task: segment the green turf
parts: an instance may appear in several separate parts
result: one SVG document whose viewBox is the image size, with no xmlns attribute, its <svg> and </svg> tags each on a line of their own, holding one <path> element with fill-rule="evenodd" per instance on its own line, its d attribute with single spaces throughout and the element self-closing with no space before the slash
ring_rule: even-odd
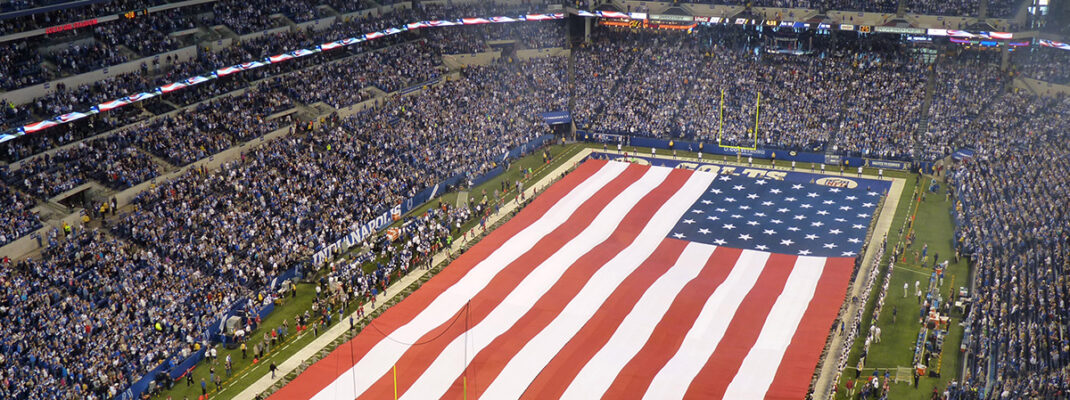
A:
<svg viewBox="0 0 1070 400">
<path fill-rule="evenodd" d="M 231 397 L 253 381 L 249 379 L 237 379 L 249 371 L 251 375 L 261 376 L 266 370 L 271 361 L 278 363 L 312 340 L 312 335 L 295 336 L 294 324 L 298 313 L 302 313 L 309 308 L 314 297 L 314 289 L 312 284 L 298 284 L 297 296 L 284 299 L 284 303 L 262 321 L 262 326 L 273 328 L 281 325 L 284 319 L 289 322 L 291 336 L 286 344 L 278 345 L 259 362 L 258 366 L 252 366 L 254 346 L 263 341 L 263 329 L 256 331 L 247 343 L 249 356 L 243 360 L 240 350 L 225 350 L 219 346 L 219 360 L 212 365 L 205 360 L 199 363 L 192 372 L 194 379 L 193 386 L 187 386 L 185 378 L 179 380 L 173 390 L 164 393 L 163 398 L 170 396 L 174 399 L 197 399 L 202 393 L 200 382 L 202 378 L 208 383 L 208 391 L 217 391 L 216 386 L 209 381 L 209 367 L 214 364 L 216 374 L 224 376 L 223 391 L 211 398 L 222 398 Z M 231 355 L 233 363 L 233 377 L 228 379 L 225 372 L 224 363 L 227 354 Z M 228 385 L 235 381 L 237 385 Z"/>
<path fill-rule="evenodd" d="M 298 335 L 293 328 L 296 316 L 310 309 L 314 298 L 314 286 L 310 284 L 299 284 L 297 298 L 289 298 L 262 322 L 263 327 L 274 328 L 280 326 L 283 320 L 287 320 L 291 328 L 289 341 L 276 347 L 256 365 L 252 364 L 252 350 L 256 344 L 262 341 L 263 329 L 257 331 L 247 343 L 249 357 L 242 359 L 240 350 L 225 350 L 219 347 L 219 360 L 214 365 L 217 375 L 223 375 L 222 389 L 216 388 L 209 378 L 209 365 L 206 360 L 198 364 L 193 371 L 194 385 L 187 386 L 185 378 L 178 381 L 172 390 L 163 392 L 162 398 L 185 399 L 197 399 L 202 393 L 199 381 L 203 378 L 208 383 L 209 397 L 213 399 L 227 399 L 233 397 L 265 375 L 269 373 L 268 365 L 273 361 L 278 364 L 287 359 L 314 339 L 311 330 Z M 544 163 L 540 152 L 513 162 L 510 169 L 497 177 L 471 190 L 469 200 L 480 201 L 482 197 L 482 189 L 486 188 L 490 198 L 502 180 L 511 183 L 524 177 L 522 170 L 530 168 L 535 172 L 528 180 L 527 188 L 580 151 L 583 147 L 574 144 L 570 145 L 555 145 L 548 147 L 554 159 L 549 165 Z M 441 201 L 451 205 L 455 204 L 457 193 L 451 192 L 416 208 L 406 215 L 418 215 Z M 225 374 L 224 361 L 227 354 L 231 355 L 233 363 L 233 376 L 228 378 Z M 479 222 L 476 218 L 461 227 L 461 231 L 466 231 Z M 375 265 L 374 260 L 363 265 L 366 271 L 374 271 Z M 510 200 L 516 193 L 514 188 L 502 195 Z M 355 306 L 346 312 L 353 312 Z"/>
<path fill-rule="evenodd" d="M 878 325 L 882 330 L 882 342 L 872 344 L 861 376 L 864 380 L 876 368 L 881 370 L 881 374 L 890 367 L 894 379 L 895 367 L 911 367 L 914 345 L 921 328 L 919 320 L 920 307 L 914 292 L 914 281 L 920 281 L 924 289 L 932 269 L 920 266 L 913 254 L 928 242 L 930 263 L 934 253 L 939 253 L 941 260 L 953 257 L 940 290 L 946 298 L 951 291 L 968 284 L 968 266 L 964 259 L 954 264 L 952 248 L 953 224 L 949 212 L 952 203 L 945 200 L 946 186 L 942 185 L 938 193 L 926 193 L 925 199 L 918 207 L 914 226 L 916 238 L 905 254 L 906 260 L 898 262 L 892 274 L 884 308 L 878 320 Z M 953 312 L 950 332 L 945 342 L 939 378 L 922 377 L 916 389 L 909 383 L 891 384 L 889 399 L 928 399 L 935 386 L 941 393 L 949 381 L 957 379 L 959 364 L 959 346 L 962 339 L 963 329 L 958 324 L 961 315 Z M 895 246 L 894 238 L 904 221 L 902 217 L 913 212 L 910 196 L 913 185 L 912 181 L 907 185 L 895 220 L 889 233 L 889 250 Z M 855 370 L 862 345 L 861 341 L 855 344 L 843 378 L 839 383 L 838 400 L 847 398 L 842 388 L 847 379 L 855 378 Z M 868 304 L 863 327 L 868 327 L 873 304 Z M 925 178 L 918 191 L 924 191 L 928 186 L 929 179 Z M 905 281 L 909 286 L 908 295 L 904 298 L 902 286 Z M 893 308 L 898 310 L 895 324 L 893 321 Z M 882 269 L 887 267 L 888 256 L 881 265 Z"/>
</svg>

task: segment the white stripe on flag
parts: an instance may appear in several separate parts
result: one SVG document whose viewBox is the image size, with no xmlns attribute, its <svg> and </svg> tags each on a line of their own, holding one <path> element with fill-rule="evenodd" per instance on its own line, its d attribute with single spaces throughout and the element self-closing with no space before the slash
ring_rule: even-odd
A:
<svg viewBox="0 0 1070 400">
<path fill-rule="evenodd" d="M 569 219 L 575 210 L 625 170 L 629 164 L 621 162 L 609 162 L 597 172 L 575 188 L 550 208 L 542 217 L 508 240 L 485 259 L 475 266 L 458 282 L 444 291 L 430 304 L 408 323 L 396 329 L 389 338 L 381 340 L 356 363 L 312 398 L 318 400 L 331 400 L 341 398 L 352 399 L 365 391 L 390 369 L 410 347 L 407 343 L 415 343 L 428 332 L 444 323 L 465 305 L 475 294 L 480 292 L 501 270 L 532 248 L 538 241 Z"/>
<path fill-rule="evenodd" d="M 421 399 L 440 398 L 461 374 L 465 366 L 463 361 L 466 354 L 472 357 L 512 326 L 555 284 L 562 274 L 581 257 L 610 237 L 620 223 L 640 200 L 660 185 L 673 169 L 651 168 L 637 182 L 626 189 L 610 202 L 588 227 L 531 271 L 515 289 L 479 323 L 466 333 L 456 338 L 438 355 L 434 361 L 403 395 L 402 399 Z M 674 219 L 665 232 L 676 223 Z"/>
<path fill-rule="evenodd" d="M 778 370 L 783 357 L 814 295 L 826 264 L 826 257 L 800 257 L 790 275 L 781 294 L 767 316 L 759 337 L 747 355 L 737 373 L 727 388 L 724 399 L 759 399 L 764 397 Z"/>
<path fill-rule="evenodd" d="M 596 272 L 587 283 L 549 325 L 527 343 L 509 362 L 484 393 L 483 397 L 491 399 L 510 399 L 519 398 L 547 364 L 590 319 L 624 280 L 648 258 L 671 232 L 676 223 L 705 192 L 715 177 L 709 173 L 697 172 L 692 174 L 682 188 L 667 201 L 662 206 L 631 244 Z M 699 271 L 712 251 L 699 262 Z"/>
<path fill-rule="evenodd" d="M 640 349 L 644 346 L 652 333 L 675 300 L 680 291 L 702 271 L 717 247 L 692 241 L 687 246 L 673 267 L 647 290 L 616 329 L 610 339 L 585 365 L 569 385 L 561 398 L 590 399 L 601 398 L 614 381 L 617 375 Z"/>
<path fill-rule="evenodd" d="M 709 298 L 675 354 L 658 373 L 653 379 L 644 396 L 650 399 L 683 398 L 690 383 L 701 370 L 723 337 L 739 306 L 754 286 L 766 266 L 770 253 L 751 250 L 744 250 L 726 279 Z"/>
</svg>

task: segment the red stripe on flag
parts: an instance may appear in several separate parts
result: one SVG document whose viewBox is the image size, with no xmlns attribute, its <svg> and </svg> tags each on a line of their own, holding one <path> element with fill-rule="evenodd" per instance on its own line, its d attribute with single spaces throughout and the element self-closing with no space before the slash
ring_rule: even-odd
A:
<svg viewBox="0 0 1070 400">
<path fill-rule="evenodd" d="M 687 330 L 681 331 L 681 326 L 686 326 L 697 317 L 706 300 L 727 276 L 741 253 L 739 249 L 718 247 L 695 279 L 685 285 L 657 326 L 644 346 L 618 375 L 617 379 L 603 397 L 613 399 L 641 395 L 662 365 L 676 352 Z M 525 398 L 538 399 L 559 398 L 591 358 L 601 350 L 641 296 L 641 291 L 632 299 L 611 299 L 605 303 L 615 308 L 610 311 L 600 312 L 571 340 L 534 381 L 525 394 Z M 669 238 L 666 242 L 679 242 L 681 252 L 688 242 Z M 664 261 L 665 267 L 672 267 L 675 258 Z M 660 358 L 661 364 L 653 368 L 648 362 L 655 362 Z M 614 307 L 621 301 L 628 307 Z M 651 284 L 640 287 L 644 292 Z M 657 252 L 650 259 L 657 259 Z"/>
<path fill-rule="evenodd" d="M 691 171 L 677 170 L 671 173 L 662 184 L 637 203 L 632 212 L 625 217 L 610 238 L 580 258 L 536 304 L 533 308 L 506 332 L 481 351 L 472 361 L 470 370 L 479 370 L 479 375 L 470 375 L 468 381 L 468 392 L 478 398 L 516 354 L 536 335 L 552 322 L 586 284 L 591 276 L 633 242 L 660 207 L 679 190 L 691 175 Z M 603 305 L 602 310 L 618 307 L 625 307 L 625 314 L 648 287 L 670 267 L 686 245 L 685 241 L 674 247 L 663 245 L 620 285 L 611 297 Z M 613 298 L 628 290 L 638 291 L 630 304 L 614 303 Z M 459 378 L 444 397 L 449 399 L 463 394 L 461 382 Z M 612 330 L 615 325 L 602 328 Z"/>
<path fill-rule="evenodd" d="M 830 258 L 826 262 L 824 271 L 819 281 L 814 295 L 786 351 L 773 381 L 766 394 L 765 399 L 800 399 L 805 397 L 809 389 L 810 383 L 836 316 L 843 303 L 854 263 L 854 258 Z"/>
<path fill-rule="evenodd" d="M 455 284 L 476 265 L 500 247 L 505 242 L 539 219 L 559 201 L 605 166 L 608 162 L 600 160 L 588 160 L 535 198 L 523 211 L 471 248 L 400 303 L 392 307 L 375 320 L 376 328 L 388 335 L 397 328 L 408 323 L 444 291 Z M 294 380 L 272 395 L 271 399 L 309 399 L 320 391 L 355 364 L 360 358 L 353 355 L 364 355 L 382 339 L 383 335 L 369 328 L 353 339 L 340 346 L 328 356 L 312 365 Z"/>
<path fill-rule="evenodd" d="M 783 289 L 798 257 L 784 254 L 771 254 L 763 271 L 758 280 L 740 305 L 719 344 L 704 366 L 692 381 L 686 393 L 686 398 L 722 398 L 729 384 L 735 376 L 744 360 L 757 340 L 769 313 Z"/>
<path fill-rule="evenodd" d="M 431 364 L 442 350 L 466 329 L 446 329 L 456 317 L 465 319 L 469 329 L 475 326 L 494 310 L 530 272 L 585 229 L 610 201 L 642 177 L 651 168 L 633 163 L 611 182 L 603 187 L 574 212 L 565 223 L 543 238 L 527 252 L 497 274 L 485 288 L 472 298 L 468 310 L 462 309 L 448 322 L 424 335 L 418 342 L 422 345 L 411 347 L 395 364 L 400 373 L 397 378 L 397 392 L 399 396 L 407 390 Z M 393 373 L 385 373 L 360 398 L 379 399 L 392 397 L 395 389 Z"/>
</svg>

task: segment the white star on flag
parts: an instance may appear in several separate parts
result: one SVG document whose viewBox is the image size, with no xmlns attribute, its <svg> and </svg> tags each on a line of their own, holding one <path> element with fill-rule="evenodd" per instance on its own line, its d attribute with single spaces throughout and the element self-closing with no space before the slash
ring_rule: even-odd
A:
<svg viewBox="0 0 1070 400">
<path fill-rule="evenodd" d="M 858 243 L 860 243 L 860 240 L 856 238 L 852 238 L 848 240 L 849 242 L 857 244 Z"/>
<path fill-rule="evenodd" d="M 823 223 L 819 221 L 816 221 L 812 223 L 811 222 L 811 226 L 818 227 L 825 225 Z"/>
<path fill-rule="evenodd" d="M 750 240 L 752 237 L 748 234 L 741 234 L 739 237 L 739 239 L 746 240 Z"/>
<path fill-rule="evenodd" d="M 698 230 L 699 233 L 704 234 L 709 234 L 711 232 L 710 230 L 705 228 L 702 228 Z"/>
<path fill-rule="evenodd" d="M 798 252 L 799 255 L 808 255 L 812 253 L 808 250 L 805 249 Z"/>
<path fill-rule="evenodd" d="M 701 202 L 706 205 L 708 205 L 712 204 L 712 201 L 708 200 L 702 200 Z"/>
<path fill-rule="evenodd" d="M 753 214 L 758 217 L 762 217 L 766 216 L 766 214 L 761 212 L 756 212 L 758 213 Z"/>
<path fill-rule="evenodd" d="M 694 209 L 696 210 L 692 210 L 693 213 L 702 214 L 704 213 L 704 211 L 699 209 Z"/>
<path fill-rule="evenodd" d="M 710 193 L 716 194 L 720 194 L 723 192 L 719 189 L 715 188 L 711 190 Z"/>
<path fill-rule="evenodd" d="M 813 234 L 809 234 L 804 237 L 809 240 L 814 240 L 820 236 Z"/>
<path fill-rule="evenodd" d="M 744 190 L 745 188 L 745 186 L 741 185 L 735 185 L 734 187 L 733 185 L 733 189 L 738 191 L 740 190 Z"/>
<path fill-rule="evenodd" d="M 788 230 L 795 232 L 795 231 L 799 231 L 801 229 L 797 227 L 792 226 L 794 227 L 789 227 Z"/>
<path fill-rule="evenodd" d="M 782 192 L 780 189 L 774 188 L 770 190 L 770 193 L 774 194 L 778 194 Z"/>
<path fill-rule="evenodd" d="M 872 203 L 867 203 L 869 202 L 865 203 L 862 206 L 867 208 L 872 207 L 876 204 Z"/>
<path fill-rule="evenodd" d="M 833 229 L 829 231 L 830 234 L 834 234 L 834 235 L 842 233 L 842 231 L 838 229 Z"/>
<path fill-rule="evenodd" d="M 877 196 L 880 194 L 877 192 L 870 192 L 868 193 L 867 194 L 867 195 L 872 196 Z"/>
<path fill-rule="evenodd" d="M 856 200 L 857 198 L 858 197 L 851 195 L 853 196 L 848 196 L 844 199 L 849 200 Z"/>
<path fill-rule="evenodd" d="M 811 192 L 807 194 L 807 196 L 812 198 L 820 196 L 817 193 Z"/>
<path fill-rule="evenodd" d="M 792 186 L 792 189 L 802 189 L 803 187 L 804 186 L 800 184 L 796 184 Z"/>
<path fill-rule="evenodd" d="M 836 193 L 840 192 L 841 190 L 838 188 L 834 188 L 836 187 L 829 189 L 829 192 Z"/>
<path fill-rule="evenodd" d="M 793 202 L 797 200 L 795 197 L 788 197 L 783 200 L 790 202 Z"/>
<path fill-rule="evenodd" d="M 764 206 L 770 206 L 774 204 L 774 203 L 770 201 L 767 201 L 760 203 Z"/>
<path fill-rule="evenodd" d="M 747 224 L 753 226 L 759 225 L 760 224 L 756 221 L 750 220 L 752 221 L 748 221 Z"/>
<path fill-rule="evenodd" d="M 813 207 L 809 204 L 803 204 L 799 207 L 806 209 L 812 208 Z"/>
<path fill-rule="evenodd" d="M 841 254 L 841 256 L 846 257 L 852 257 L 856 255 L 856 253 L 852 251 L 846 251 Z"/>
<path fill-rule="evenodd" d="M 857 218 L 865 218 L 869 216 L 869 214 L 864 213 L 860 213 L 856 215 L 859 217 Z"/>
<path fill-rule="evenodd" d="M 796 215 L 795 214 L 794 219 L 801 220 L 803 220 L 807 218 L 803 215 Z"/>
<path fill-rule="evenodd" d="M 729 198 L 725 198 L 724 201 L 731 202 L 735 202 L 736 200 L 734 198 L 728 197 Z"/>
<path fill-rule="evenodd" d="M 794 243 L 792 240 L 789 239 L 785 239 L 780 242 L 783 245 L 789 246 Z"/>
<path fill-rule="evenodd" d="M 690 219 L 685 219 L 683 222 L 686 224 L 694 224 L 695 222 L 694 220 Z"/>
<path fill-rule="evenodd" d="M 749 199 L 757 199 L 759 196 L 757 194 L 751 193 L 752 194 L 748 194 L 747 197 Z"/>
<path fill-rule="evenodd" d="M 750 209 L 750 206 L 744 204 L 739 207 L 739 209 L 746 210 Z"/>
<path fill-rule="evenodd" d="M 851 207 L 849 206 L 842 206 L 838 208 L 845 211 L 847 211 L 851 209 Z"/>
<path fill-rule="evenodd" d="M 722 181 L 730 181 L 731 179 L 731 177 L 730 177 L 726 175 L 719 177 L 718 179 Z"/>
<path fill-rule="evenodd" d="M 763 232 L 768 235 L 775 235 L 777 232 L 775 230 L 769 229 L 767 229 L 763 231 Z"/>
<path fill-rule="evenodd" d="M 837 247 L 838 246 L 833 243 L 827 243 L 823 245 L 823 249 L 824 248 L 832 249 Z"/>
<path fill-rule="evenodd" d="M 865 227 L 864 225 L 860 224 L 854 224 L 852 227 L 856 229 L 864 229 Z"/>
<path fill-rule="evenodd" d="M 712 242 L 718 245 L 722 246 L 727 243 L 725 240 L 721 239 L 717 239 Z"/>
<path fill-rule="evenodd" d="M 768 249 L 768 246 L 762 245 L 758 245 L 754 247 L 758 250 L 762 250 L 763 251 Z"/>
<path fill-rule="evenodd" d="M 827 200 L 823 201 L 823 204 L 833 204 L 836 202 L 833 200 Z"/>
<path fill-rule="evenodd" d="M 730 217 L 734 219 L 739 219 L 743 217 L 742 215 L 738 214 L 734 214 Z"/>
<path fill-rule="evenodd" d="M 778 219 L 774 219 L 769 222 L 776 224 L 780 224 L 784 221 Z"/>
<path fill-rule="evenodd" d="M 723 212 L 722 213 L 727 211 L 727 209 L 723 208 L 716 208 L 715 211 L 719 212 Z"/>
<path fill-rule="evenodd" d="M 842 218 L 835 218 L 835 221 L 840 222 L 846 222 L 846 219 Z"/>
<path fill-rule="evenodd" d="M 684 237 L 686 236 L 681 233 L 676 233 L 672 235 L 676 238 L 681 239 L 686 238 Z"/>
<path fill-rule="evenodd" d="M 715 221 L 719 219 L 719 217 L 710 215 L 712 216 L 710 216 L 707 217 L 708 220 Z"/>
<path fill-rule="evenodd" d="M 790 209 L 786 208 L 781 208 L 777 210 L 777 211 L 781 213 L 785 213 L 790 211 Z"/>
<path fill-rule="evenodd" d="M 828 213 L 827 211 L 823 210 L 819 210 L 817 213 L 817 214 L 822 215 L 827 215 Z"/>
<path fill-rule="evenodd" d="M 732 224 L 724 224 L 723 227 L 724 229 L 728 229 L 730 230 L 735 228 L 736 226 Z"/>
<path fill-rule="evenodd" d="M 755 182 L 755 183 L 759 185 L 765 185 L 767 183 L 766 180 L 759 180 Z"/>
</svg>

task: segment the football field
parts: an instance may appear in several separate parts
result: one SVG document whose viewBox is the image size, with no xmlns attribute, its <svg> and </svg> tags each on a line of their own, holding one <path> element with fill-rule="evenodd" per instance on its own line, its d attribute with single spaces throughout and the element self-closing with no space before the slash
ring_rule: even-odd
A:
<svg viewBox="0 0 1070 400">
<path fill-rule="evenodd" d="M 490 234 L 404 300 L 381 315 L 353 339 L 341 345 L 274 394 L 272 398 L 519 398 L 801 398 L 808 392 L 820 356 L 849 290 L 856 261 L 874 250 L 870 237 L 883 238 L 896 205 L 881 202 L 890 194 L 897 199 L 903 183 L 866 177 L 833 177 L 803 172 L 628 156 L 627 162 L 590 159 L 545 191 L 513 219 Z M 622 158 L 611 154 L 595 154 L 594 158 Z"/>
</svg>

